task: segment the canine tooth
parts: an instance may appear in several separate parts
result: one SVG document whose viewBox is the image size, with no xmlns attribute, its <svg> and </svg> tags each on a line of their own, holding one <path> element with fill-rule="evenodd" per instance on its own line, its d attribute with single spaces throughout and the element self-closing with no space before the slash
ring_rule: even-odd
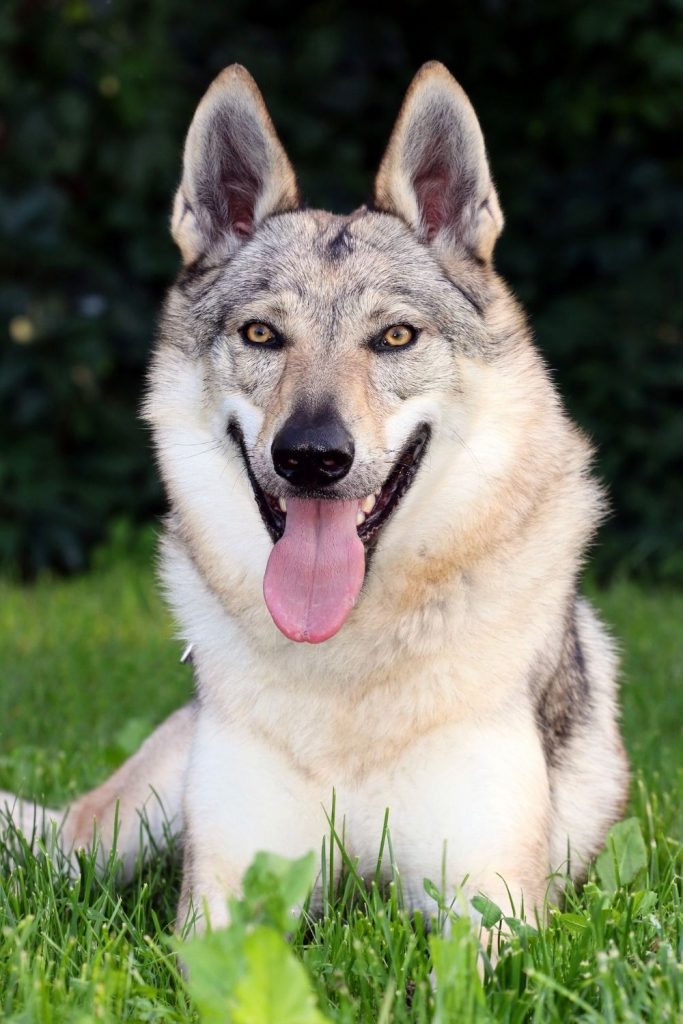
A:
<svg viewBox="0 0 683 1024">
<path fill-rule="evenodd" d="M 361 526 L 365 521 L 366 517 L 364 512 L 360 508 L 357 513 L 356 520 L 356 525 Z"/>
<path fill-rule="evenodd" d="M 381 493 L 381 488 L 378 488 L 377 490 L 373 492 L 375 499 L 379 498 L 379 497 Z"/>
<path fill-rule="evenodd" d="M 361 508 L 366 515 L 370 513 L 375 505 L 376 499 L 374 494 L 370 494 L 365 498 L 361 504 Z"/>
<path fill-rule="evenodd" d="M 281 511 L 286 513 L 287 509 L 286 499 L 285 499 L 281 496 L 278 500 L 279 508 L 280 506 Z"/>
</svg>

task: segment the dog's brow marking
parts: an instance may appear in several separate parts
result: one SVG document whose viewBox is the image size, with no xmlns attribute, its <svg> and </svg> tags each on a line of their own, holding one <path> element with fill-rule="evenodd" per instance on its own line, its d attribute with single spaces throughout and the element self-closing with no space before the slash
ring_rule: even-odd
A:
<svg viewBox="0 0 683 1024">
<path fill-rule="evenodd" d="M 209 273 L 213 271 L 220 271 L 226 267 L 230 260 L 222 260 L 215 263 L 207 263 L 204 257 L 200 256 L 197 260 L 187 266 L 182 268 L 176 280 L 176 286 L 182 291 L 187 291 Z M 211 282 L 211 287 L 215 282 Z"/>
<path fill-rule="evenodd" d="M 344 225 L 341 229 L 327 244 L 325 251 L 327 256 L 334 261 L 338 261 L 346 255 L 351 253 L 355 250 L 355 245 L 352 237 L 348 229 L 348 225 Z"/>
<path fill-rule="evenodd" d="M 445 279 L 451 287 L 458 291 L 472 307 L 480 318 L 484 318 L 484 309 L 482 305 L 477 302 L 469 292 L 464 289 L 461 285 L 449 278 L 447 274 L 443 274 Z"/>
<path fill-rule="evenodd" d="M 484 317 L 484 309 L 465 288 L 449 277 L 441 264 L 432 257 L 435 268 L 437 268 L 439 275 L 447 284 L 451 288 L 457 290 L 469 303 L 479 316 Z M 381 245 L 371 239 L 363 238 L 363 244 L 369 248 L 382 252 L 384 251 Z M 416 294 L 405 288 L 404 295 L 413 296 Z M 399 216 L 399 220 L 410 230 L 406 222 Z M 429 247 L 423 246 L 427 251 Z"/>
</svg>

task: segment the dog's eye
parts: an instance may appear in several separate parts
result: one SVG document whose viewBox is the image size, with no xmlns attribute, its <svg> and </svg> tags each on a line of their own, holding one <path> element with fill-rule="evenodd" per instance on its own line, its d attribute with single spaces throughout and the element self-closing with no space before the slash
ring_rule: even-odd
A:
<svg viewBox="0 0 683 1024">
<path fill-rule="evenodd" d="M 242 339 L 249 344 L 267 346 L 281 345 L 281 340 L 274 330 L 266 324 L 259 322 L 251 322 L 243 326 L 240 331 Z"/>
<path fill-rule="evenodd" d="M 398 324 L 390 327 L 381 335 L 377 342 L 377 347 L 382 348 L 400 348 L 408 345 L 416 339 L 417 331 L 413 327 L 407 324 Z"/>
</svg>

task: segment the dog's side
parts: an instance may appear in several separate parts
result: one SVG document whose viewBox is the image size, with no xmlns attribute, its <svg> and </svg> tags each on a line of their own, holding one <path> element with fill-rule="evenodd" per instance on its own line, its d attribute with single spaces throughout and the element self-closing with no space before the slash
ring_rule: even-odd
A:
<svg viewBox="0 0 683 1024">
<path fill-rule="evenodd" d="M 185 264 L 166 301 L 145 404 L 172 509 L 162 546 L 162 577 L 184 638 L 192 645 L 198 699 L 173 715 L 111 779 L 55 817 L 66 848 L 90 843 L 95 821 L 106 853 L 118 808 L 118 848 L 129 870 L 139 849 L 139 811 L 146 807 L 152 838 L 161 841 L 165 821 L 182 830 L 185 855 L 180 923 L 191 905 L 207 907 L 214 925 L 225 921 L 226 901 L 257 850 L 293 855 L 321 847 L 333 791 L 348 853 L 373 873 L 385 809 L 406 900 L 429 910 L 422 879 L 443 880 L 450 891 L 483 892 L 505 908 L 541 907 L 554 871 L 579 877 L 623 808 L 629 775 L 617 723 L 615 654 L 611 640 L 576 586 L 584 552 L 601 518 L 602 495 L 590 474 L 590 447 L 565 413 L 517 304 L 492 265 L 493 247 L 503 224 L 480 129 L 468 99 L 443 66 L 429 63 L 410 87 L 378 174 L 373 203 L 345 218 L 302 208 L 293 172 L 250 75 L 237 66 L 222 72 L 200 104 L 189 132 L 171 226 Z M 19 823 L 29 829 L 37 809 L 15 803 Z"/>
</svg>

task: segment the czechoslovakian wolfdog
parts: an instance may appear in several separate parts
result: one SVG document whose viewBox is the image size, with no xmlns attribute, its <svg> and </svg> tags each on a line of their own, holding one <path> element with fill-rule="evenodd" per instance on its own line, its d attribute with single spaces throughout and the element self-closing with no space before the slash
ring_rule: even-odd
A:
<svg viewBox="0 0 683 1024">
<path fill-rule="evenodd" d="M 184 875 L 178 922 L 195 906 L 217 925 L 226 922 L 226 895 L 238 890 L 244 870 L 259 849 L 294 856 L 322 846 L 333 789 L 349 855 L 373 875 L 385 808 L 407 905 L 433 911 L 422 879 L 439 879 L 462 900 L 482 891 L 503 908 L 541 908 L 555 871 L 578 879 L 624 807 L 629 775 L 617 724 L 615 650 L 591 606 L 576 593 L 583 554 L 602 516 L 602 492 L 590 474 L 591 448 L 564 410 L 518 305 L 492 266 L 492 252 L 503 223 L 478 121 L 464 92 L 441 64 L 423 66 L 410 87 L 378 172 L 372 203 L 344 217 L 302 207 L 295 177 L 254 81 L 240 65 L 225 69 L 206 92 L 190 125 L 171 225 L 184 265 L 165 302 L 145 405 L 171 507 L 162 544 L 162 578 L 195 667 L 197 699 L 171 716 L 109 780 L 60 813 L 3 795 L 18 824 L 30 832 L 36 813 L 58 820 L 65 849 L 91 844 L 95 825 L 106 857 L 118 808 L 118 851 L 129 873 L 139 852 L 141 810 L 156 841 L 162 841 L 165 819 L 183 833 Z"/>
</svg>

